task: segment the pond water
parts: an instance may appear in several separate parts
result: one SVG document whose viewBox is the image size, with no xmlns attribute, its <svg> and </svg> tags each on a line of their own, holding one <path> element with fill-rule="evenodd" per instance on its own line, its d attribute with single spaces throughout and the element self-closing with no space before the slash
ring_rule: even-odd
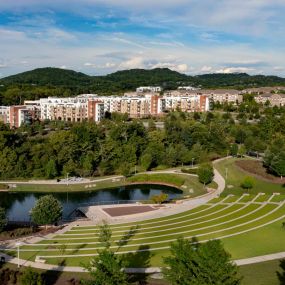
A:
<svg viewBox="0 0 285 285">
<path fill-rule="evenodd" d="M 153 195 L 157 195 L 163 192 L 169 195 L 169 200 L 178 197 L 182 194 L 182 191 L 171 187 L 159 185 L 131 185 L 124 187 L 116 188 L 97 191 L 93 191 L 65 193 L 52 193 L 52 195 L 58 199 L 63 204 L 63 217 L 67 218 L 72 211 L 78 207 L 88 203 L 92 204 L 101 203 L 127 203 L 128 201 L 143 200 L 149 200 Z M 18 221 L 29 220 L 29 212 L 34 205 L 37 199 L 42 196 L 48 193 L 12 192 L 0 192 L 0 206 L 5 208 L 9 219 Z"/>
</svg>

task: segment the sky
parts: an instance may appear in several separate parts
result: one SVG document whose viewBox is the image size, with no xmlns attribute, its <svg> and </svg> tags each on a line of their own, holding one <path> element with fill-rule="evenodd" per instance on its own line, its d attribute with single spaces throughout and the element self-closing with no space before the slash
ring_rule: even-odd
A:
<svg viewBox="0 0 285 285">
<path fill-rule="evenodd" d="M 5 76 L 41 67 L 51 66 L 79 71 L 92 75 L 102 75 L 125 69 L 166 67 L 179 72 L 189 74 L 245 72 L 251 74 L 260 74 L 285 76 L 285 0 L 119 0 L 0 0 L 0 78 Z"/>
</svg>

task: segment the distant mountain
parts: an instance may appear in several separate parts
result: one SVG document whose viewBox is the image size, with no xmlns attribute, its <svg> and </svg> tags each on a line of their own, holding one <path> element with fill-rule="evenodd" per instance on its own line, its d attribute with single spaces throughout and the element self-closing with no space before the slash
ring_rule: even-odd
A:
<svg viewBox="0 0 285 285">
<path fill-rule="evenodd" d="M 196 76 L 198 81 L 203 87 L 208 88 L 218 87 L 225 88 L 229 87 L 242 89 L 244 88 L 255 87 L 270 86 L 285 85 L 285 78 L 275 76 L 255 75 L 251 76 L 245 73 L 232 73 L 230 74 L 207 74 Z"/>
<path fill-rule="evenodd" d="M 7 77 L 0 80 L 0 84 L 7 86 L 5 87 L 23 85 L 28 86 L 34 85 L 44 87 L 56 87 L 67 88 L 75 92 L 96 92 L 104 94 L 118 93 L 133 90 L 139 86 L 158 85 L 168 89 L 174 89 L 182 85 L 187 85 L 200 86 L 204 88 L 239 88 L 239 89 L 251 87 L 285 85 L 285 79 L 277 76 L 269 76 L 257 75 L 251 76 L 245 73 L 221 74 L 207 74 L 194 76 L 190 76 L 165 68 L 158 68 L 150 70 L 141 69 L 137 69 L 118 71 L 114 73 L 103 76 L 90 76 L 83 73 L 65 69 L 46 67 L 48 68 L 40 68 Z"/>
<path fill-rule="evenodd" d="M 76 72 L 72 70 L 68 70 L 57 68 L 47 67 L 45 68 L 39 68 L 29 71 L 10 76 L 1 79 L 0 82 L 6 84 L 32 84 L 42 86 L 49 86 L 47 85 L 56 86 L 61 86 L 72 85 L 72 86 L 77 84 L 82 85 L 90 85 L 93 78 L 89 76 L 80 72 Z"/>
</svg>

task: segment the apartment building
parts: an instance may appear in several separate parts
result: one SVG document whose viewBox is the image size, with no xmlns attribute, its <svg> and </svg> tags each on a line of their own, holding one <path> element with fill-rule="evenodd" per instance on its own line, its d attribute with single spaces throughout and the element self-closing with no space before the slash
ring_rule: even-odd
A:
<svg viewBox="0 0 285 285">
<path fill-rule="evenodd" d="M 183 112 L 204 112 L 209 111 L 209 99 L 207 96 L 203 95 L 194 95 L 190 96 L 166 96 L 164 97 L 165 101 L 165 110 L 174 110 L 178 109 L 182 111 Z"/>
<path fill-rule="evenodd" d="M 265 104 L 265 103 L 269 102 L 271 106 L 276 106 L 280 107 L 281 106 L 285 106 L 285 94 L 279 94 L 273 93 L 275 94 L 269 93 L 261 93 L 263 94 L 256 95 L 254 98 L 257 103 Z"/>
<path fill-rule="evenodd" d="M 229 103 L 238 104 L 242 102 L 243 101 L 243 97 L 240 91 L 232 89 L 218 89 L 214 90 L 199 90 L 199 94 L 208 96 L 213 102 L 226 103 L 226 102 Z"/>
<path fill-rule="evenodd" d="M 10 128 L 18 128 L 23 124 L 28 124 L 35 120 L 39 119 L 40 109 L 35 106 L 15 105 L 17 106 L 9 106 L 9 116 L 6 117 L 6 123 L 10 125 Z"/>
<path fill-rule="evenodd" d="M 144 87 L 140 87 L 136 88 L 136 92 L 138 93 L 149 92 L 158 92 L 158 93 L 162 91 L 162 88 L 159 86 L 142 86 Z"/>
<path fill-rule="evenodd" d="M 6 124 L 7 123 L 8 123 L 10 115 L 10 107 L 8 106 L 0 106 L 0 122 L 2 122 Z"/>
<path fill-rule="evenodd" d="M 177 89 L 179 90 L 192 91 L 200 90 L 202 88 L 198 88 L 191 86 L 179 86 Z"/>
</svg>

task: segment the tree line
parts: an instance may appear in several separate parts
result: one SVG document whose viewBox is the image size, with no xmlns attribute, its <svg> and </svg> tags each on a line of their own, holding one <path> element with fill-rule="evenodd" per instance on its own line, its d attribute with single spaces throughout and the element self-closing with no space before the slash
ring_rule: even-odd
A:
<svg viewBox="0 0 285 285">
<path fill-rule="evenodd" d="M 269 171 L 279 176 L 284 176 L 285 146 L 285 114 L 264 113 L 258 121 L 251 123 L 243 119 L 237 121 L 232 118 L 230 113 L 221 114 L 217 113 L 188 114 L 177 111 L 170 113 L 163 119 L 164 125 L 163 129 L 156 128 L 153 118 L 148 120 L 148 126 L 144 126 L 142 120 L 127 120 L 127 116 L 115 113 L 98 124 L 88 122 L 69 124 L 61 122 L 36 122 L 31 125 L 27 125 L 15 130 L 10 130 L 7 126 L 0 124 L 0 179 L 17 178 L 54 178 L 68 175 L 91 176 L 117 174 L 128 175 L 135 171 L 166 168 L 181 165 L 187 165 L 210 161 L 228 154 L 242 156 L 249 151 L 261 153 L 265 155 L 264 163 Z"/>
</svg>

